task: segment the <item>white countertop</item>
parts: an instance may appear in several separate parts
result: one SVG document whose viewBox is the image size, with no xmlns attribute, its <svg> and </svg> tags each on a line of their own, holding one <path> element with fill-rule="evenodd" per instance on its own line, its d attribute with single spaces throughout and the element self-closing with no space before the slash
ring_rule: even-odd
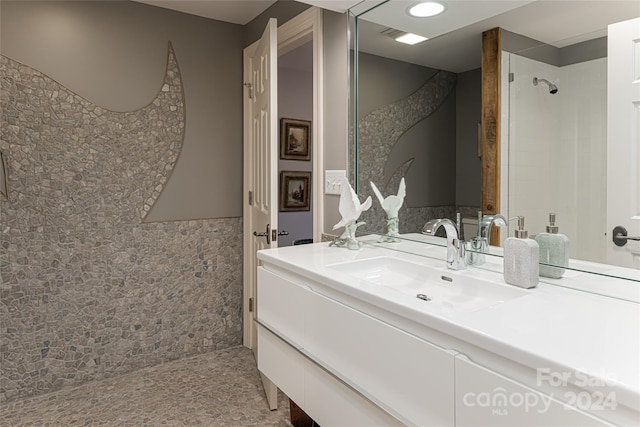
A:
<svg viewBox="0 0 640 427">
<path fill-rule="evenodd" d="M 574 259 L 570 259 L 569 264 L 562 277 L 557 279 L 545 277 L 539 277 L 541 282 L 630 301 L 640 303 L 640 270 Z M 367 236 L 360 239 L 371 245 L 393 248 L 397 246 L 406 252 L 425 257 L 429 257 L 444 260 L 445 251 L 433 246 L 445 246 L 447 241 L 443 238 L 430 236 L 418 233 L 402 234 L 402 245 L 390 245 L 377 242 L 377 236 Z M 503 247 L 489 246 L 489 255 L 485 255 L 486 262 L 482 265 L 473 267 L 501 274 L 503 270 Z"/>
<path fill-rule="evenodd" d="M 280 267 L 319 283 L 328 288 L 378 307 L 534 369 L 547 367 L 553 372 L 570 372 L 588 375 L 594 382 L 582 388 L 597 390 L 600 384 L 612 385 L 615 389 L 618 402 L 636 411 L 640 411 L 640 304 L 543 283 L 532 289 L 526 291 L 526 295 L 487 308 L 469 312 L 451 312 L 426 305 L 419 300 L 393 291 L 387 286 L 378 286 L 326 266 L 343 262 L 384 256 L 395 257 L 439 269 L 444 273 L 468 275 L 504 284 L 502 275 L 492 271 L 474 268 L 454 273 L 446 268 L 444 261 L 429 256 L 442 251 L 443 258 L 446 248 L 420 244 L 429 254 L 416 255 L 409 252 L 410 241 L 394 244 L 394 251 L 375 245 L 365 245 L 361 250 L 353 251 L 345 248 L 329 247 L 328 243 L 295 246 L 259 251 L 257 256 L 267 266 Z M 616 279 L 598 277 L 600 285 Z"/>
</svg>

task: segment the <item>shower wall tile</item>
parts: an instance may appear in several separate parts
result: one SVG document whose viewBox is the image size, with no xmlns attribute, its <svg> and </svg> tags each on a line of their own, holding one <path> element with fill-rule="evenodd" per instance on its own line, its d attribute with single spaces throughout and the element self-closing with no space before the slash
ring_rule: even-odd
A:
<svg viewBox="0 0 640 427">
<path fill-rule="evenodd" d="M 1 104 L 0 147 L 8 158 L 8 200 L 0 200 L 0 402 L 52 391 L 62 387 L 105 378 L 166 361 L 241 344 L 242 334 L 242 224 L 239 218 L 150 223 L 142 221 L 168 181 L 181 149 L 184 135 L 185 109 L 182 81 L 175 56 L 170 48 L 166 77 L 155 99 L 142 109 L 125 113 L 110 111 L 93 104 L 30 67 L 0 55 L 0 100 Z"/>
</svg>

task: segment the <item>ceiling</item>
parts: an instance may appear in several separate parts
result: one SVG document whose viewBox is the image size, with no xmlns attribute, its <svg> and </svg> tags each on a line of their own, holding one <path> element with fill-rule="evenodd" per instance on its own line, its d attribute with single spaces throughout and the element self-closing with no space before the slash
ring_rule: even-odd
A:
<svg viewBox="0 0 640 427">
<path fill-rule="evenodd" d="M 606 35 L 606 25 L 640 16 L 640 3 L 636 0 L 601 0 L 597 1 L 573 0 L 538 1 L 494 0 L 437 0 L 448 5 L 444 14 L 430 18 L 412 18 L 407 15 L 406 9 L 416 1 L 404 0 L 392 0 L 363 15 L 359 28 L 359 47 L 361 51 L 425 66 L 457 72 L 462 72 L 480 67 L 481 32 L 498 27 L 559 47 Z M 429 37 L 428 41 L 412 46 L 403 45 L 380 33 L 388 28 L 411 32 Z"/>
<path fill-rule="evenodd" d="M 217 20 L 243 25 L 249 22 L 273 4 L 276 0 L 133 0 L 138 2 L 191 14 Z"/>
<path fill-rule="evenodd" d="M 366 10 L 371 5 L 385 3 L 363 15 L 359 29 L 360 51 L 426 66 L 456 72 L 462 72 L 479 67 L 481 35 L 483 31 L 498 27 L 559 47 L 606 35 L 606 28 L 608 24 L 640 16 L 640 1 L 633 0 L 436 0 L 446 4 L 446 11 L 440 16 L 429 18 L 412 18 L 407 15 L 406 9 L 421 0 L 366 0 L 295 0 L 300 2 L 339 12 L 345 12 L 354 5 L 358 11 Z M 276 2 L 275 0 L 133 0 L 139 2 L 218 20 L 245 25 Z M 411 32 L 429 37 L 428 41 L 412 46 L 403 45 L 380 33 L 388 28 Z"/>
<path fill-rule="evenodd" d="M 277 0 L 133 0 L 138 2 L 191 14 L 217 20 L 238 24 L 245 25 L 263 12 Z M 344 12 L 350 7 L 360 2 L 360 0 L 296 0 L 300 2 L 339 12 Z"/>
</svg>

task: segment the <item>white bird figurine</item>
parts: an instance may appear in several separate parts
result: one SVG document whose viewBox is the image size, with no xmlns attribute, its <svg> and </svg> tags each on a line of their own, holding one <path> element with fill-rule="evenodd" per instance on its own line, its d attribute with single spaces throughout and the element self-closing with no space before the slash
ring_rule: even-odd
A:
<svg viewBox="0 0 640 427">
<path fill-rule="evenodd" d="M 406 193 L 406 187 L 404 177 L 403 177 L 399 185 L 397 195 L 391 195 L 385 198 L 383 197 L 381 193 L 373 182 L 370 182 L 372 188 L 379 201 L 381 206 L 387 215 L 387 222 L 388 230 L 386 235 L 380 237 L 380 241 L 394 243 L 399 242 L 399 226 L 398 213 L 400 208 L 403 204 Z"/>
<path fill-rule="evenodd" d="M 373 182 L 370 182 L 371 186 L 381 205 L 384 211 L 386 212 L 389 219 L 393 218 L 397 218 L 399 210 L 403 203 L 404 199 L 406 195 L 406 187 L 404 178 L 402 178 L 400 182 L 398 190 L 397 195 L 391 195 L 385 198 L 384 199 L 381 193 Z"/>
<path fill-rule="evenodd" d="M 350 185 L 348 181 L 344 179 L 341 190 L 339 205 L 339 212 L 342 218 L 341 221 L 333 226 L 333 230 L 343 227 L 346 229 L 341 236 L 333 242 L 333 245 L 340 246 L 346 246 L 350 249 L 359 249 L 359 244 L 355 238 L 355 232 L 358 226 L 363 225 L 363 222 L 357 224 L 357 219 L 360 217 L 361 213 L 369 209 L 372 205 L 372 201 L 370 196 L 361 204 L 357 195 Z"/>
</svg>

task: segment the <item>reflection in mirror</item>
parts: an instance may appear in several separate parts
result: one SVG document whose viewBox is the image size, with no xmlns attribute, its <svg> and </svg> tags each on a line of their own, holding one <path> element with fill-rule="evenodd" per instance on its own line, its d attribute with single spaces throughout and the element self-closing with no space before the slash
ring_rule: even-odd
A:
<svg viewBox="0 0 640 427">
<path fill-rule="evenodd" d="M 427 221 L 434 218 L 455 219 L 456 212 L 461 212 L 464 239 L 469 240 L 478 234 L 477 212 L 501 214 L 507 218 L 525 215 L 531 236 L 545 231 L 550 213 L 555 213 L 560 232 L 569 236 L 571 268 L 598 270 L 600 263 L 633 266 L 633 242 L 617 254 L 626 259 L 620 262 L 611 256 L 611 225 L 607 223 L 607 172 L 608 92 L 607 25 L 639 17 L 637 2 L 624 1 L 558 2 L 539 1 L 469 2 L 445 1 L 447 8 L 441 16 L 422 19 L 407 16 L 406 10 L 414 1 L 373 1 L 374 7 L 352 18 L 354 42 L 354 117 L 352 155 L 355 185 L 361 198 L 372 194 L 370 181 L 384 193 L 392 193 L 403 176 L 406 181 L 406 199 L 399 218 L 400 233 L 418 233 Z M 489 162 L 498 177 L 495 206 L 486 205 L 486 187 L 482 183 L 489 154 L 481 161 L 482 109 L 487 107 L 482 65 L 483 32 L 499 28 L 498 70 L 495 105 L 495 161 Z M 361 218 L 368 223 L 359 232 L 384 233 L 386 221 L 383 210 L 376 204 Z M 413 46 L 397 43 L 393 37 L 409 32 L 430 38 Z M 633 181 L 620 191 L 622 197 L 629 197 L 640 192 Z M 640 236 L 640 219 L 629 215 L 628 228 L 637 226 Z M 511 221 L 509 234 L 504 230 L 496 244 L 514 232 Z M 640 280 L 636 272 L 628 272 L 629 278 Z M 632 158 L 636 167 L 640 168 L 640 159 Z"/>
</svg>

